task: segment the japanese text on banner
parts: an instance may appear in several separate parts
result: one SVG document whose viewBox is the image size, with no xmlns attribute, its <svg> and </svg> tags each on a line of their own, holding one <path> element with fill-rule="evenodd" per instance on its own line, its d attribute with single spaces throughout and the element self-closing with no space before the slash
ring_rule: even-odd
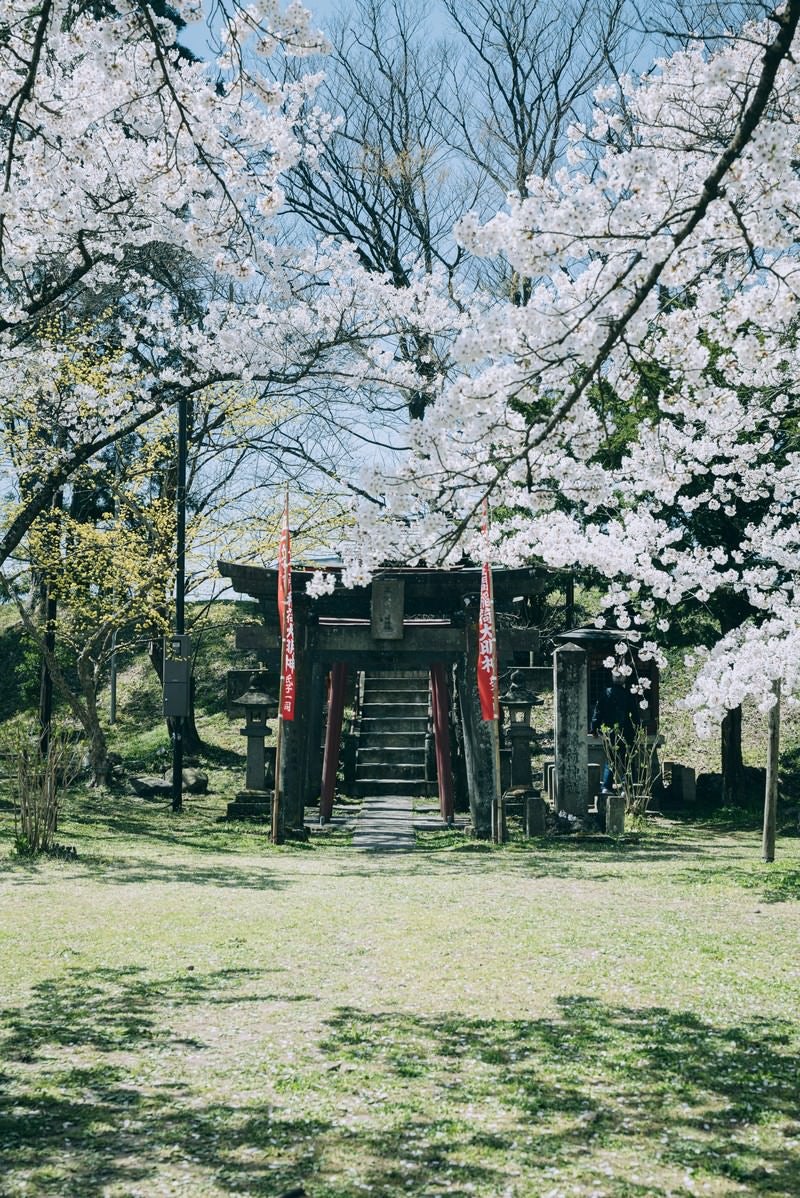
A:
<svg viewBox="0 0 800 1198">
<path fill-rule="evenodd" d="M 294 714 L 296 687 L 295 656 L 295 647 L 291 577 L 291 555 L 290 536 L 287 518 L 280 536 L 278 562 L 278 603 L 282 642 L 282 670 L 280 715 L 283 720 L 293 720 Z"/>
<path fill-rule="evenodd" d="M 497 658 L 494 625 L 490 564 L 485 562 L 482 568 L 482 576 L 478 628 L 477 682 L 482 716 L 483 720 L 493 720 L 498 718 L 498 691 Z"/>
</svg>

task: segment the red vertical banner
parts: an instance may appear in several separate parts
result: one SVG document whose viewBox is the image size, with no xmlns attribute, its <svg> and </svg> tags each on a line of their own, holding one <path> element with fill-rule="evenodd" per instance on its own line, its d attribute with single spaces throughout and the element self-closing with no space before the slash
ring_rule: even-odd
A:
<svg viewBox="0 0 800 1198">
<path fill-rule="evenodd" d="M 488 522 L 487 504 L 484 504 L 484 520 L 483 527 L 486 559 L 483 564 L 482 569 L 478 632 L 477 682 L 482 716 L 483 720 L 499 720 L 498 666 L 491 567 L 489 563 Z"/>
<path fill-rule="evenodd" d="M 278 565 L 278 604 L 282 641 L 280 704 L 279 716 L 285 720 L 294 720 L 296 682 L 295 644 L 291 576 L 291 550 L 288 513 L 288 496 L 287 494 L 283 525 L 279 542 Z"/>
</svg>

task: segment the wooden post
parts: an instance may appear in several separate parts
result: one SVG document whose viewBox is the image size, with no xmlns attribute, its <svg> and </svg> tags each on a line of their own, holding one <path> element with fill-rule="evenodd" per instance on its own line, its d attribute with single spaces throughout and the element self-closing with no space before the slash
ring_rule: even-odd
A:
<svg viewBox="0 0 800 1198">
<path fill-rule="evenodd" d="M 763 829 L 762 853 L 764 862 L 773 862 L 775 857 L 776 818 L 780 735 L 780 709 L 781 687 L 780 679 L 775 679 L 771 685 L 777 700 L 768 714 L 768 746 Z"/>
<path fill-rule="evenodd" d="M 321 796 L 323 761 L 323 716 L 325 685 L 325 677 L 321 664 L 312 658 L 309 670 L 305 764 L 304 803 L 309 806 Z"/>
<path fill-rule="evenodd" d="M 430 669 L 435 751 L 439 799 L 441 816 L 445 823 L 452 824 L 454 815 L 454 803 L 450 740 L 449 715 L 449 700 L 445 667 L 440 663 L 434 663 Z"/>
<path fill-rule="evenodd" d="M 283 827 L 281 793 L 282 751 L 284 721 L 280 713 L 277 726 L 275 776 L 272 802 L 270 838 L 273 844 L 282 844 L 284 840 L 284 831 Z M 283 700 L 283 673 L 282 671 L 279 702 L 279 713 Z"/>
<path fill-rule="evenodd" d="M 337 770 L 340 752 L 347 671 L 346 663 L 338 662 L 332 666 L 331 675 L 320 803 L 320 823 L 324 824 L 332 820 Z"/>
<path fill-rule="evenodd" d="M 477 688 L 475 681 L 477 653 L 477 625 L 469 621 L 466 627 L 466 651 L 457 667 L 457 682 L 459 705 L 464 741 L 464 756 L 468 787 L 470 818 L 476 836 L 481 839 L 491 838 L 491 807 L 496 791 L 495 783 L 494 746 L 490 723 L 482 719 Z"/>
<path fill-rule="evenodd" d="M 304 825 L 305 783 L 309 742 L 308 733 L 311 684 L 311 659 L 308 647 L 310 634 L 307 596 L 294 595 L 295 676 L 296 694 L 294 719 L 282 721 L 280 777 L 280 806 L 279 817 L 283 838 L 300 833 Z"/>
<path fill-rule="evenodd" d="M 504 817 L 502 795 L 501 760 L 500 753 L 500 708 L 499 697 L 500 675 L 495 613 L 493 575 L 491 569 L 488 569 L 488 580 L 492 639 L 494 660 L 493 717 L 491 728 L 493 749 L 494 799 L 498 815 L 494 827 L 493 840 L 497 843 L 503 843 Z M 484 516 L 488 537 L 488 502 L 484 500 Z"/>
</svg>

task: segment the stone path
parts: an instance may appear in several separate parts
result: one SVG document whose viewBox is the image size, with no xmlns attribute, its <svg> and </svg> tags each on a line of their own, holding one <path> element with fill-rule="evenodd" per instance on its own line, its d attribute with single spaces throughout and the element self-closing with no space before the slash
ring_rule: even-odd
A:
<svg viewBox="0 0 800 1198">
<path fill-rule="evenodd" d="M 352 844 L 354 848 L 367 852 L 408 851 L 414 849 L 414 836 L 412 820 L 412 801 L 410 797 L 393 796 L 365 797 L 355 827 Z"/>
</svg>

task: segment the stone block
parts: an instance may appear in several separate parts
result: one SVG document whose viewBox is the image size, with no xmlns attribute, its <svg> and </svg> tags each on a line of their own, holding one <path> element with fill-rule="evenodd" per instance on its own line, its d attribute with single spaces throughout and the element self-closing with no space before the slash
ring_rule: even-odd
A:
<svg viewBox="0 0 800 1198">
<path fill-rule="evenodd" d="M 171 779 L 153 775 L 144 775 L 129 778 L 131 789 L 139 796 L 145 798 L 170 797 L 172 793 L 172 786 Z"/>
<path fill-rule="evenodd" d="M 527 837 L 543 835 L 546 829 L 546 823 L 547 805 L 538 793 L 528 796 L 525 802 L 524 815 L 524 830 Z"/>
<path fill-rule="evenodd" d="M 602 797 L 605 801 L 605 833 L 610 836 L 621 836 L 624 832 L 625 800 L 624 796 L 615 794 L 608 794 Z"/>
<path fill-rule="evenodd" d="M 297 825 L 295 826 L 287 826 L 284 833 L 286 841 L 292 841 L 307 842 L 310 838 L 310 829 L 304 825 Z"/>
<path fill-rule="evenodd" d="M 557 797 L 556 809 L 579 818 L 587 814 L 587 784 L 588 762 L 587 737 L 587 689 L 588 669 L 586 652 L 577 645 L 565 644 L 553 653 L 555 703 L 555 764 Z"/>
<path fill-rule="evenodd" d="M 241 819 L 250 819 L 262 822 L 269 820 L 271 815 L 272 796 L 265 792 L 253 792 L 243 791 L 238 794 L 235 800 L 227 804 L 226 816 L 228 820 Z"/>
<path fill-rule="evenodd" d="M 675 801 L 686 804 L 694 804 L 696 800 L 696 777 L 694 768 L 673 763 L 672 768 L 672 780 L 671 791 Z"/>
<path fill-rule="evenodd" d="M 184 792 L 194 794 L 202 794 L 207 793 L 209 781 L 208 775 L 202 771 L 191 767 L 187 767 L 182 772 L 182 783 Z M 164 779 L 168 781 L 171 788 L 171 771 L 165 771 L 164 775 Z"/>
</svg>

